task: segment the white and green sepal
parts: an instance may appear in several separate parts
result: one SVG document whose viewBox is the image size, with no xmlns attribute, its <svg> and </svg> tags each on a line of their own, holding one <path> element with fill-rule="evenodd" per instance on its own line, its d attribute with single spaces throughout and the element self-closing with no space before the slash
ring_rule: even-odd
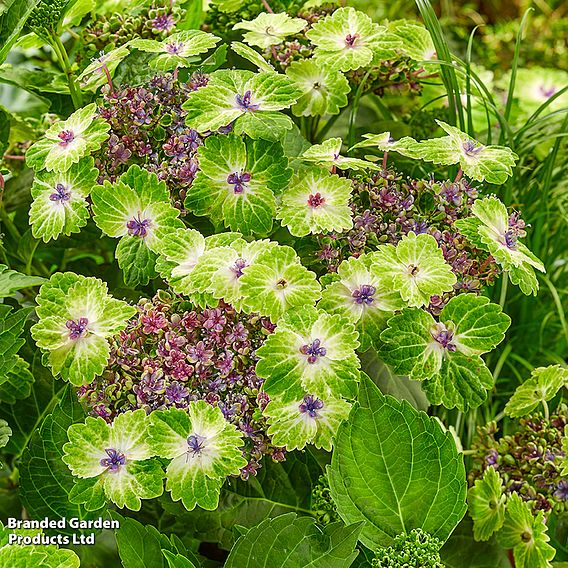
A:
<svg viewBox="0 0 568 568">
<path fill-rule="evenodd" d="M 430 33 L 424 26 L 412 21 L 403 19 L 393 21 L 388 24 L 388 34 L 392 36 L 394 40 L 401 43 L 397 48 L 397 52 L 401 55 L 409 57 L 414 60 L 420 62 L 424 62 L 436 59 L 436 50 Z"/>
<path fill-rule="evenodd" d="M 221 39 L 212 34 L 198 30 L 184 30 L 173 34 L 162 41 L 146 39 L 135 39 L 129 42 L 130 47 L 138 49 L 142 51 L 157 54 L 149 60 L 150 67 L 162 71 L 169 71 L 179 67 L 189 67 L 192 63 L 191 58 L 206 52 L 214 47 Z"/>
<path fill-rule="evenodd" d="M 297 34 L 303 30 L 307 25 L 307 20 L 300 18 L 293 18 L 284 12 L 280 13 L 271 13 L 261 12 L 256 18 L 250 21 L 243 21 L 239 22 L 233 26 L 233 30 L 245 30 L 246 32 L 243 37 L 244 41 L 249 45 L 263 48 L 267 48 L 282 43 L 286 37 Z"/>
<path fill-rule="evenodd" d="M 159 181 L 156 175 L 134 164 L 114 183 L 106 182 L 102 185 L 96 186 L 91 194 L 95 222 L 105 235 L 121 239 L 115 251 L 119 266 L 123 269 L 125 282 L 130 286 L 143 285 L 156 275 L 155 268 L 156 260 L 162 239 L 177 228 L 183 228 L 183 223 L 178 219 L 179 211 L 170 204 L 170 196 L 165 182 Z"/>
<path fill-rule="evenodd" d="M 276 330 L 255 353 L 259 358 L 256 367 L 257 375 L 265 379 L 263 389 L 271 396 L 280 396 L 285 400 L 295 400 L 300 395 L 310 393 L 319 397 L 352 398 L 356 397 L 360 363 L 355 351 L 359 347 L 358 334 L 354 326 L 340 316 L 319 312 L 315 307 L 301 307 L 290 311 L 279 320 Z"/>
<path fill-rule="evenodd" d="M 339 265 L 337 273 L 339 279 L 330 283 L 322 292 L 322 298 L 318 304 L 318 308 L 328 313 L 341 315 L 345 319 L 355 325 L 359 335 L 360 346 L 361 351 L 366 351 L 379 340 L 380 333 L 386 328 L 386 321 L 395 311 L 403 308 L 406 304 L 402 299 L 399 292 L 382 280 L 380 266 L 376 260 L 377 253 L 368 253 L 356 258 L 351 258 L 344 261 Z"/>
<path fill-rule="evenodd" d="M 496 197 L 492 196 L 476 200 L 472 206 L 473 217 L 455 221 L 456 226 L 475 246 L 487 250 L 495 260 L 508 274 L 513 284 L 517 284 L 525 295 L 534 294 L 538 291 L 538 281 L 534 269 L 545 273 L 545 268 L 543 264 L 524 244 L 519 241 L 519 237 L 524 236 L 524 231 L 521 232 L 509 223 L 509 217 L 506 206 Z"/>
<path fill-rule="evenodd" d="M 389 244 L 380 246 L 374 259 L 380 267 L 380 276 L 385 286 L 390 286 L 399 293 L 409 307 L 420 307 L 429 304 L 431 296 L 438 295 L 451 291 L 457 279 L 451 268 L 446 262 L 442 252 L 433 236 L 426 234 L 416 234 L 410 231 L 396 246 Z"/>
<path fill-rule="evenodd" d="M 33 236 L 47 242 L 52 239 L 56 239 L 62 234 L 68 236 L 81 230 L 87 223 L 89 216 L 87 197 L 96 184 L 99 173 L 95 167 L 93 159 L 89 157 L 81 160 L 64 172 L 52 172 L 40 171 L 35 176 L 31 191 L 33 201 L 30 208 L 29 218 Z"/>
<path fill-rule="evenodd" d="M 321 144 L 313 145 L 304 152 L 301 157 L 302 161 L 313 163 L 320 166 L 345 170 L 349 169 L 358 170 L 364 170 L 368 169 L 375 170 L 380 170 L 379 166 L 369 161 L 356 158 L 346 157 L 340 154 L 343 142 L 341 138 L 330 138 Z"/>
<path fill-rule="evenodd" d="M 83 90 L 96 91 L 98 88 L 107 83 L 109 77 L 111 77 L 120 63 L 129 55 L 130 51 L 127 44 L 120 46 L 105 53 L 101 53 L 98 57 L 94 58 L 90 64 L 85 68 L 78 78 Z"/>
<path fill-rule="evenodd" d="M 42 286 L 36 299 L 38 304 L 36 312 L 40 319 L 31 329 L 32 336 L 40 348 L 48 352 L 48 360 L 54 375 L 58 375 L 77 386 L 89 383 L 104 371 L 110 352 L 107 339 L 125 328 L 129 319 L 135 315 L 136 308 L 110 296 L 105 283 L 97 278 L 80 276 L 73 273 L 56 273 Z"/>
<path fill-rule="evenodd" d="M 423 381 L 422 387 L 432 404 L 441 404 L 448 408 L 456 407 L 462 411 L 479 406 L 486 398 L 487 392 L 493 385 L 493 376 L 480 356 L 496 347 L 502 341 L 511 319 L 502 312 L 499 305 L 490 303 L 486 297 L 469 294 L 462 294 L 451 299 L 441 312 L 437 322 L 427 311 L 415 308 L 407 309 L 389 319 L 388 328 L 380 335 L 384 344 L 380 350 L 384 361 L 393 367 L 398 375 L 408 375 L 411 379 Z"/>
<path fill-rule="evenodd" d="M 191 402 L 187 411 L 174 408 L 163 411 L 156 411 L 151 414 L 150 443 L 154 453 L 162 458 L 171 460 L 166 469 L 166 490 L 170 491 L 172 500 L 177 501 L 181 500 L 185 508 L 192 511 L 197 505 L 206 510 L 214 510 L 218 504 L 220 490 L 227 476 L 238 475 L 247 462 L 240 451 L 243 444 L 242 436 L 234 425 L 226 421 L 220 409 L 201 401 Z"/>
<path fill-rule="evenodd" d="M 186 121 L 189 126 L 201 133 L 216 131 L 233 123 L 233 131 L 237 134 L 245 134 L 254 139 L 280 140 L 288 129 L 292 129 L 293 123 L 289 117 L 279 112 L 293 105 L 303 93 L 296 84 L 287 76 L 272 72 L 255 73 L 244 70 L 220 70 L 211 74 L 207 86 L 190 93 L 183 107 L 187 112 Z"/>
<path fill-rule="evenodd" d="M 283 226 L 287 226 L 292 235 L 300 237 L 310 234 L 317 234 L 335 232 L 339 233 L 351 229 L 353 225 L 351 209 L 349 205 L 352 188 L 352 183 L 349 179 L 330 173 L 326 170 L 318 168 L 311 168 L 306 170 L 300 170 L 294 177 L 289 187 L 282 196 L 277 216 L 281 221 Z"/>
<path fill-rule="evenodd" d="M 497 531 L 502 527 L 504 521 L 506 496 L 502 479 L 494 467 L 488 467 L 484 473 L 481 479 L 477 479 L 472 487 L 468 490 L 468 510 L 470 515 L 474 522 L 474 538 L 478 541 L 487 541 Z"/>
<path fill-rule="evenodd" d="M 539 404 L 543 405 L 548 413 L 547 402 L 555 397 L 559 390 L 564 386 L 568 386 L 568 369 L 558 365 L 551 365 L 547 367 L 539 367 L 534 369 L 531 373 L 531 377 L 517 388 L 505 407 L 505 413 L 514 418 L 518 418 L 529 414 L 536 409 Z"/>
<path fill-rule="evenodd" d="M 102 144 L 108 137 L 109 124 L 101 118 L 97 118 L 97 103 L 92 103 L 74 112 L 67 120 L 57 122 L 50 127 L 41 138 L 26 151 L 26 164 L 37 171 L 45 168 L 49 171 L 64 172 L 84 157 L 99 149 Z"/>
<path fill-rule="evenodd" d="M 68 432 L 69 442 L 63 446 L 64 454 L 62 458 L 74 476 L 80 478 L 71 491 L 70 500 L 74 503 L 85 503 L 88 510 L 100 509 L 108 499 L 120 508 L 126 508 L 137 511 L 141 509 L 141 500 L 159 497 L 163 492 L 163 483 L 164 473 L 158 461 L 153 459 L 154 453 L 149 443 L 149 420 L 144 409 L 119 414 L 110 425 L 101 418 L 87 417 L 84 423 L 74 424 L 69 427 Z"/>
<path fill-rule="evenodd" d="M 197 215 L 207 215 L 217 224 L 221 219 L 225 226 L 245 234 L 267 235 L 270 231 L 276 211 L 276 197 L 288 184 L 292 173 L 280 143 L 261 140 L 245 140 L 239 136 L 232 134 L 226 136 L 210 136 L 198 152 L 200 170 L 186 197 L 185 206 Z"/>
<path fill-rule="evenodd" d="M 287 246 L 272 247 L 259 255 L 251 266 L 245 270 L 240 280 L 241 289 L 243 296 L 243 309 L 249 312 L 255 312 L 269 317 L 274 323 L 291 308 L 299 306 L 313 306 L 321 296 L 321 288 L 315 274 L 302 265 L 294 249 Z"/>
<path fill-rule="evenodd" d="M 308 443 L 327 451 L 331 451 L 336 433 L 340 425 L 349 415 L 351 404 L 341 398 L 325 397 L 320 397 L 310 394 L 305 394 L 294 400 L 286 401 L 279 397 L 273 397 L 262 413 L 268 418 L 269 427 L 267 433 L 274 445 L 280 447 L 284 447 L 289 451 L 297 449 L 303 449 Z"/>
<path fill-rule="evenodd" d="M 373 22 L 369 16 L 362 12 L 351 8 L 340 8 L 315 24 L 306 35 L 315 47 L 314 58 L 316 62 L 330 65 L 334 68 L 344 72 L 361 68 L 370 64 L 375 60 L 382 60 L 392 58 L 396 53 L 396 48 L 402 43 L 398 39 L 387 33 L 387 28 Z"/>
<path fill-rule="evenodd" d="M 329 114 L 334 115 L 339 113 L 340 109 L 346 107 L 348 103 L 347 97 L 351 88 L 345 75 L 311 59 L 306 59 L 292 62 L 286 70 L 286 75 L 291 78 L 298 87 L 302 90 L 302 94 L 292 107 L 292 111 L 295 116 L 323 116 Z"/>
</svg>

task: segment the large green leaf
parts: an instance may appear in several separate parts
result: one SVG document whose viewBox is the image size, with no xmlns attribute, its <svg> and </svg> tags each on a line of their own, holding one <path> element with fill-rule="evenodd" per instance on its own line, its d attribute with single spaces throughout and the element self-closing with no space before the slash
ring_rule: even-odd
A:
<svg viewBox="0 0 568 568">
<path fill-rule="evenodd" d="M 45 282 L 44 278 L 36 276 L 30 276 L 11 270 L 5 264 L 0 264 L 0 298 L 11 296 L 18 290 L 40 285 Z"/>
<path fill-rule="evenodd" d="M 361 528 L 361 522 L 347 527 L 340 522 L 327 525 L 321 530 L 312 517 L 299 517 L 294 513 L 289 513 L 273 519 L 267 519 L 250 530 L 237 541 L 226 562 L 225 568 L 259 568 L 271 565 L 283 568 L 348 568 L 352 563 L 358 552 L 355 548 Z"/>
<path fill-rule="evenodd" d="M 369 548 L 389 546 L 397 535 L 418 528 L 445 542 L 466 511 L 466 478 L 463 460 L 450 433 L 445 432 L 440 422 L 415 409 L 407 402 L 384 396 L 370 380 L 366 379 L 361 384 L 359 402 L 353 407 L 349 420 L 340 427 L 335 443 L 331 466 L 328 470 L 331 492 L 339 514 L 346 524 L 366 520 L 360 539 Z"/>
<path fill-rule="evenodd" d="M 0 448 L 3 448 L 7 444 L 10 437 L 12 433 L 12 431 L 8 424 L 5 420 L 0 420 Z"/>
<path fill-rule="evenodd" d="M 8 53 L 18 37 L 27 19 L 39 0 L 15 0 L 9 4 L 7 11 L 0 7 L 0 64 L 4 61 Z"/>
<path fill-rule="evenodd" d="M 40 519 L 47 516 L 54 519 L 75 517 L 79 519 L 93 519 L 101 515 L 101 510 L 91 514 L 82 506 L 69 503 L 69 493 L 73 486 L 73 476 L 61 459 L 63 454 L 62 447 L 67 441 L 67 428 L 72 424 L 84 420 L 84 412 L 72 390 L 67 386 L 58 405 L 54 408 L 52 413 L 46 416 L 38 429 L 34 432 L 22 457 L 20 469 L 20 497 L 30 517 Z M 63 533 L 71 534 L 74 529 L 57 529 Z"/>
</svg>

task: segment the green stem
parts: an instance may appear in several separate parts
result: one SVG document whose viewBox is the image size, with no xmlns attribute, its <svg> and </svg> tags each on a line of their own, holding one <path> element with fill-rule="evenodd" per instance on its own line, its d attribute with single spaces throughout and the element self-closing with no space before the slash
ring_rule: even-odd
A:
<svg viewBox="0 0 568 568">
<path fill-rule="evenodd" d="M 54 31 L 50 31 L 51 39 L 50 44 L 54 51 L 59 61 L 61 66 L 67 77 L 70 93 L 75 109 L 82 107 L 83 103 L 82 93 L 72 70 L 70 61 L 65 48 L 58 35 Z"/>
<path fill-rule="evenodd" d="M 349 150 L 353 147 L 355 140 L 355 125 L 359 107 L 360 100 L 364 90 L 365 85 L 370 74 L 370 71 L 368 71 L 362 80 L 356 92 L 354 99 L 352 103 L 351 112 L 349 122 L 348 138 L 348 142 L 347 146 Z"/>
<path fill-rule="evenodd" d="M 504 272 L 503 275 L 500 297 L 500 302 L 499 302 L 502 309 L 504 308 L 504 305 L 506 300 L 508 284 L 508 280 L 509 280 L 507 272 Z"/>
<path fill-rule="evenodd" d="M 544 410 L 544 416 L 546 421 L 548 421 L 550 416 L 549 413 L 549 408 L 547 403 L 545 399 L 541 400 Z"/>
</svg>

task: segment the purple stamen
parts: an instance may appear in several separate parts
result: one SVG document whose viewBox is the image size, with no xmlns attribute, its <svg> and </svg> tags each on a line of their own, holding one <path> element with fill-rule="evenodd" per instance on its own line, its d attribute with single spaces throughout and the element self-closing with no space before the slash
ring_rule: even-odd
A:
<svg viewBox="0 0 568 568">
<path fill-rule="evenodd" d="M 62 184 L 58 183 L 55 188 L 55 192 L 49 196 L 49 199 L 54 202 L 63 202 L 69 201 L 71 196 L 71 192 L 66 189 Z"/>
<path fill-rule="evenodd" d="M 100 460 L 100 465 L 107 468 L 112 473 L 116 473 L 119 471 L 120 467 L 126 465 L 126 458 L 124 454 L 115 449 L 111 448 L 107 448 L 105 451 L 109 457 Z"/>
<path fill-rule="evenodd" d="M 248 266 L 245 260 L 241 258 L 240 258 L 235 261 L 235 262 L 233 266 L 231 267 L 231 271 L 235 274 L 236 278 L 240 278 L 243 274 L 243 270 Z"/>
<path fill-rule="evenodd" d="M 376 287 L 369 285 L 361 285 L 360 287 L 352 292 L 352 296 L 357 304 L 361 305 L 362 304 L 371 305 L 374 301 L 374 297 L 373 297 L 376 292 Z"/>
<path fill-rule="evenodd" d="M 183 48 L 184 47 L 184 43 L 183 42 L 173 43 L 174 42 L 166 44 L 166 48 L 167 52 L 172 53 L 170 54 L 178 55 Z"/>
<path fill-rule="evenodd" d="M 201 454 L 204 448 L 206 438 L 197 434 L 191 434 L 187 439 L 187 443 L 189 448 L 188 453 L 190 453 L 194 456 Z"/>
<path fill-rule="evenodd" d="M 547 98 L 549 98 L 553 96 L 557 91 L 556 87 L 553 86 L 549 87 L 544 86 L 546 85 L 541 85 L 540 87 L 540 91 L 543 96 Z"/>
<path fill-rule="evenodd" d="M 260 104 L 251 104 L 252 93 L 249 89 L 244 95 L 237 94 L 235 98 L 237 103 L 243 110 L 248 111 L 255 111 L 259 109 Z"/>
<path fill-rule="evenodd" d="M 357 41 L 360 37 L 360 35 L 358 34 L 348 34 L 345 38 L 345 43 L 346 47 L 350 48 L 354 48 Z"/>
<path fill-rule="evenodd" d="M 157 16 L 152 21 L 152 29 L 158 31 L 170 31 L 175 25 L 175 21 L 174 17 L 170 14 L 162 14 Z"/>
<path fill-rule="evenodd" d="M 148 234 L 148 229 L 152 222 L 148 219 L 141 219 L 139 213 L 138 216 L 132 218 L 127 224 L 128 234 L 134 236 L 145 238 Z"/>
<path fill-rule="evenodd" d="M 75 137 L 74 133 L 70 130 L 64 130 L 58 134 L 58 138 L 61 140 L 59 143 L 60 146 L 65 147 L 69 145 L 74 139 Z"/>
<path fill-rule="evenodd" d="M 517 248 L 517 237 L 514 230 L 510 229 L 505 232 L 504 237 L 504 243 L 507 247 L 508 248 L 514 250 Z"/>
<path fill-rule="evenodd" d="M 251 178 L 251 174 L 246 172 L 236 172 L 230 174 L 227 178 L 227 183 L 234 186 L 233 190 L 235 194 L 242 194 L 244 191 L 246 183 L 250 182 Z"/>
<path fill-rule="evenodd" d="M 319 357 L 324 357 L 327 352 L 325 348 L 321 346 L 321 342 L 319 339 L 315 339 L 311 344 L 306 344 L 300 348 L 300 352 L 305 355 L 308 355 L 307 362 L 313 364 L 317 362 Z"/>
<path fill-rule="evenodd" d="M 69 339 L 73 340 L 77 340 L 85 336 L 87 329 L 88 323 L 89 323 L 87 318 L 83 317 L 76 321 L 72 320 L 66 320 L 66 326 L 69 330 Z"/>
<path fill-rule="evenodd" d="M 472 157 L 476 157 L 484 148 L 484 146 L 472 140 L 468 140 L 461 145 L 466 155 Z"/>
<path fill-rule="evenodd" d="M 310 195 L 307 202 L 310 207 L 315 208 L 320 207 L 320 206 L 325 204 L 325 198 L 321 196 L 321 195 L 318 191 L 317 193 Z"/>
<path fill-rule="evenodd" d="M 319 418 L 317 411 L 322 409 L 324 406 L 324 402 L 317 398 L 312 395 L 305 395 L 302 403 L 298 406 L 301 413 L 306 413 L 312 418 Z"/>
<path fill-rule="evenodd" d="M 568 481 L 562 480 L 558 483 L 556 491 L 554 493 L 554 497 L 555 497 L 560 501 L 568 501 Z"/>
<path fill-rule="evenodd" d="M 442 323 L 438 323 L 430 332 L 432 338 L 446 350 L 451 352 L 455 352 L 457 348 L 456 344 L 453 342 L 454 338 L 454 332 L 450 330 Z"/>
</svg>

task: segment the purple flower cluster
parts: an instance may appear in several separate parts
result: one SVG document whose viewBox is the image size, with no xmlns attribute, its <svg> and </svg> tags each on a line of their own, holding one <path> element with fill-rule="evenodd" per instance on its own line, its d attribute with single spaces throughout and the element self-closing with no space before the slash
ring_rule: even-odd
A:
<svg viewBox="0 0 568 568">
<path fill-rule="evenodd" d="M 454 294 L 461 292 L 479 292 L 484 285 L 491 285 L 500 271 L 490 254 L 473 247 L 454 227 L 455 220 L 470 217 L 471 206 L 477 197 L 477 191 L 463 179 L 458 182 L 439 182 L 427 180 L 405 180 L 399 175 L 391 171 L 359 176 L 354 179 L 354 190 L 351 204 L 354 226 L 347 234 L 333 234 L 320 236 L 317 257 L 329 271 L 335 271 L 344 259 L 352 256 L 357 257 L 365 252 L 374 250 L 383 243 L 396 244 L 409 232 L 430 234 L 436 239 L 445 258 L 458 278 L 454 291 L 441 297 L 432 296 L 429 309 L 436 316 Z M 521 237 L 524 223 L 515 213 L 510 220 L 511 231 Z"/>
<path fill-rule="evenodd" d="M 559 514 L 568 511 L 568 483 L 565 477 L 561 476 L 562 464 L 565 454 L 562 448 L 562 440 L 565 426 L 568 422 L 568 407 L 562 403 L 547 421 L 541 414 L 533 414 L 519 420 L 519 428 L 512 434 L 498 438 L 496 425 L 493 421 L 483 428 L 479 428 L 472 448 L 474 452 L 474 467 L 469 474 L 470 485 L 489 467 L 495 468 L 503 480 L 506 492 L 517 492 L 523 499 L 534 502 L 534 510 L 553 511 Z"/>
<path fill-rule="evenodd" d="M 186 112 L 181 108 L 187 94 L 206 85 L 209 78 L 201 73 L 194 73 L 186 83 L 181 83 L 171 74 L 153 77 L 147 84 L 134 87 L 127 86 L 117 91 L 106 89 L 98 113 L 111 124 L 110 137 L 107 143 L 95 157 L 95 163 L 100 172 L 99 182 L 106 180 L 113 181 L 131 165 L 136 163 L 157 174 L 160 179 L 166 181 L 171 192 L 174 204 L 182 210 L 186 193 L 198 171 L 197 150 L 203 143 L 203 137 L 185 125 Z"/>
<path fill-rule="evenodd" d="M 222 303 L 215 309 L 194 309 L 186 303 L 161 292 L 151 301 L 142 301 L 138 307 L 138 315 L 132 319 L 126 329 L 112 339 L 110 360 L 104 374 L 91 383 L 79 389 L 78 396 L 93 416 L 100 416 L 109 421 L 122 412 L 143 407 L 147 412 L 172 407 L 187 408 L 190 401 L 203 400 L 221 409 L 227 421 L 235 425 L 244 435 L 243 454 L 249 462 L 240 472 L 243 479 L 255 475 L 263 455 L 269 455 L 276 461 L 284 460 L 284 449 L 273 445 L 266 433 L 267 425 L 262 413 L 270 398 L 260 390 L 263 382 L 255 373 L 256 351 L 275 328 L 268 319 L 253 315 L 242 314 L 229 305 Z M 193 441 L 196 452 L 200 441 Z"/>
</svg>

